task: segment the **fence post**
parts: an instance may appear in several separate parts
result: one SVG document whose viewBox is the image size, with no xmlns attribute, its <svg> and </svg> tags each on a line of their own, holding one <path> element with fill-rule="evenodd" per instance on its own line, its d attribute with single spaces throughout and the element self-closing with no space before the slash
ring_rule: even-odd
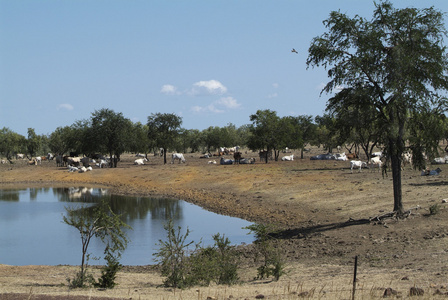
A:
<svg viewBox="0 0 448 300">
<path fill-rule="evenodd" d="M 353 285 L 352 296 L 352 300 L 355 300 L 356 282 L 357 280 L 356 276 L 357 278 L 357 267 L 358 257 L 356 254 L 355 259 L 354 270 Z"/>
</svg>

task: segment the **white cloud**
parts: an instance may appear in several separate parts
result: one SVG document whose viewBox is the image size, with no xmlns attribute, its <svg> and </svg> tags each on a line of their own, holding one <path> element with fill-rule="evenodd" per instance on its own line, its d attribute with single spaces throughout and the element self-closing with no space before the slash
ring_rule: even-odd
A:
<svg viewBox="0 0 448 300">
<path fill-rule="evenodd" d="M 71 104 L 63 103 L 65 104 L 60 104 L 57 108 L 57 110 L 66 110 L 70 111 L 74 109 L 74 108 Z"/>
<path fill-rule="evenodd" d="M 176 95 L 180 94 L 175 86 L 168 84 L 164 84 L 166 85 L 163 85 L 160 92 L 167 95 Z"/>
<path fill-rule="evenodd" d="M 193 87 L 191 93 L 193 95 L 203 95 L 212 94 L 214 95 L 219 94 L 223 94 L 227 92 L 227 88 L 220 82 L 216 80 L 210 80 L 208 81 L 200 81 L 193 84 Z"/>
<path fill-rule="evenodd" d="M 278 88 L 279 86 L 279 84 L 278 83 L 273 83 L 272 85 L 274 88 Z"/>
<path fill-rule="evenodd" d="M 241 105 L 241 104 L 237 102 L 237 100 L 232 97 L 224 97 L 214 102 L 217 104 L 226 108 L 231 109 L 235 109 L 240 107 Z"/>
<path fill-rule="evenodd" d="M 269 98 L 274 98 L 278 97 L 278 93 L 271 93 L 273 94 L 269 94 L 268 97 Z"/>
<path fill-rule="evenodd" d="M 241 107 L 241 104 L 237 102 L 237 100 L 232 97 L 222 97 L 221 99 L 217 100 L 210 104 L 206 106 L 195 106 L 191 108 L 191 112 L 192 111 L 196 113 L 223 113 L 227 110 L 237 109 L 237 108 Z"/>
</svg>

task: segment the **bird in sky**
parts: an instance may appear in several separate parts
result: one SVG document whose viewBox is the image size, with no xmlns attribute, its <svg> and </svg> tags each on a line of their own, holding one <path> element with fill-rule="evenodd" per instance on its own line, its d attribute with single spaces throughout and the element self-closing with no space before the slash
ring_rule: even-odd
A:
<svg viewBox="0 0 448 300">
<path fill-rule="evenodd" d="M 291 51 L 291 52 L 295 53 L 299 53 L 293 48 Z"/>
</svg>

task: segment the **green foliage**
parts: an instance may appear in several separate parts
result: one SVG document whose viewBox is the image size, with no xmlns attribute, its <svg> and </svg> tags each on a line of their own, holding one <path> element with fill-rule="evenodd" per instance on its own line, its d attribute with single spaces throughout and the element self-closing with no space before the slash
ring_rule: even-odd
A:
<svg viewBox="0 0 448 300">
<path fill-rule="evenodd" d="M 13 132 L 9 128 L 3 127 L 5 128 L 0 129 L 0 154 L 4 155 L 12 164 L 12 159 L 14 154 L 24 152 L 25 148 L 26 140 L 24 136 L 18 134 Z"/>
<path fill-rule="evenodd" d="M 83 288 L 87 287 L 88 283 L 89 283 L 95 280 L 91 274 L 86 274 L 87 270 L 81 270 L 77 272 L 73 278 L 67 278 L 68 286 L 73 289 L 76 288 Z"/>
<path fill-rule="evenodd" d="M 401 172 L 401 159 L 404 152 L 409 127 L 422 139 L 417 138 L 414 145 L 410 145 L 411 150 L 432 152 L 434 145 L 440 137 L 432 134 L 438 123 L 415 117 L 422 113 L 437 111 L 437 118 L 441 118 L 441 113 L 447 110 L 446 92 L 448 88 L 448 57 L 442 40 L 446 37 L 446 31 L 443 13 L 433 8 L 421 9 L 411 8 L 395 9 L 390 1 L 381 1 L 375 5 L 372 20 L 367 20 L 358 15 L 352 18 L 338 11 L 333 11 L 324 23 L 328 31 L 312 40 L 306 66 L 322 66 L 328 69 L 329 81 L 321 92 L 332 93 L 339 89 L 337 96 L 332 98 L 327 108 L 340 120 L 353 121 L 344 114 L 349 110 L 360 115 L 357 117 L 372 121 L 373 133 L 382 135 L 375 138 L 385 145 L 384 152 L 391 165 L 393 175 L 394 199 L 394 210 L 400 214 L 404 212 L 402 201 Z M 358 123 L 355 127 L 360 128 L 364 124 Z M 419 158 L 416 163 L 421 163 Z"/>
<path fill-rule="evenodd" d="M 216 233 L 213 237 L 215 242 L 213 246 L 204 248 L 200 247 L 200 243 L 195 244 L 195 248 L 189 252 L 188 247 L 194 243 L 193 241 L 187 242 L 186 240 L 189 234 L 189 229 L 182 235 L 180 227 L 174 228 L 172 221 L 171 219 L 164 229 L 167 231 L 167 241 L 159 240 L 159 252 L 154 254 L 161 268 L 162 275 L 166 277 L 164 281 L 165 286 L 177 288 L 185 288 L 197 285 L 208 285 L 212 282 L 219 284 L 235 284 L 238 280 L 237 270 L 238 268 L 238 256 L 234 248 L 230 244 L 229 239 Z"/>
<path fill-rule="evenodd" d="M 94 151 L 101 153 L 108 153 L 111 158 L 115 156 L 116 159 L 111 159 L 111 167 L 116 167 L 120 155 L 129 149 L 132 141 L 131 138 L 132 137 L 133 125 L 129 119 L 123 117 L 122 113 L 116 113 L 112 110 L 108 109 L 102 109 L 93 113 L 91 119 L 91 125 L 83 140 L 87 142 L 84 144 L 86 151 L 82 151 L 85 153 L 91 153 Z M 95 148 L 90 148 L 93 144 Z"/>
<path fill-rule="evenodd" d="M 181 227 L 179 226 L 175 229 L 171 219 L 168 224 L 164 226 L 164 227 L 167 232 L 167 240 L 165 241 L 159 240 L 159 252 L 153 253 L 161 268 L 161 274 L 166 277 L 164 284 L 171 287 L 178 288 L 184 288 L 191 285 L 192 283 L 188 276 L 189 272 L 188 255 L 188 247 L 194 243 L 193 241 L 188 242 L 186 241 L 190 232 L 188 227 L 185 234 L 181 234 Z M 195 248 L 199 248 L 197 244 Z"/>
<path fill-rule="evenodd" d="M 440 209 L 440 205 L 438 204 L 435 204 L 431 205 L 429 209 L 430 213 L 430 215 L 435 215 L 439 213 Z"/>
<path fill-rule="evenodd" d="M 164 162 L 166 165 L 166 155 L 167 149 L 175 146 L 177 141 L 178 136 L 180 132 L 180 127 L 182 123 L 182 118 L 174 114 L 164 113 L 155 113 L 148 117 L 147 126 L 148 130 L 147 135 L 150 140 L 153 141 L 155 146 L 159 147 L 164 149 Z"/>
<path fill-rule="evenodd" d="M 105 259 L 107 263 L 101 270 L 101 275 L 97 283 L 93 278 L 93 286 L 100 288 L 112 288 L 116 286 L 116 282 L 115 281 L 117 272 L 122 268 L 121 264 L 119 262 L 119 257 L 115 256 L 113 252 L 109 251 L 109 247 L 106 247 L 105 254 Z"/>
<path fill-rule="evenodd" d="M 248 147 L 252 150 L 266 149 L 266 151 L 274 151 L 275 160 L 278 160 L 280 150 L 286 147 L 293 148 L 299 147 L 301 143 L 302 131 L 297 122 L 292 118 L 288 117 L 280 118 L 275 111 L 267 110 L 259 110 L 249 118 L 252 122 L 250 129 L 251 134 L 248 140 Z M 265 162 L 268 162 L 267 156 Z"/>
<path fill-rule="evenodd" d="M 32 128 L 28 128 L 27 148 L 27 153 L 28 153 L 33 157 L 35 156 L 41 145 L 41 137 L 36 134 L 34 129 Z"/>
<path fill-rule="evenodd" d="M 238 256 L 233 246 L 230 246 L 230 240 L 224 236 L 222 236 L 218 233 L 213 236 L 215 242 L 213 246 L 202 248 L 197 251 L 190 256 L 191 272 L 192 281 L 196 284 L 204 285 L 208 285 L 212 282 L 219 284 L 224 284 L 231 285 L 237 283 L 239 278 L 237 273 L 238 267 Z"/>
<path fill-rule="evenodd" d="M 66 207 L 67 216 L 63 216 L 63 222 L 76 228 L 79 232 L 81 236 L 82 252 L 80 271 L 75 277 L 74 282 L 78 285 L 83 286 L 86 282 L 87 278 L 85 277 L 88 265 L 87 263 L 89 256 L 88 251 L 88 247 L 92 238 L 96 237 L 106 244 L 105 252 L 107 261 L 111 268 L 106 273 L 106 277 L 103 281 L 110 285 L 110 280 L 114 278 L 113 270 L 118 266 L 113 266 L 117 264 L 122 252 L 126 249 L 128 241 L 126 233 L 123 230 L 123 228 L 131 228 L 120 219 L 118 215 L 114 214 L 106 202 L 102 201 L 101 203 L 93 207 L 83 207 L 75 209 Z"/>
<path fill-rule="evenodd" d="M 261 265 L 257 269 L 257 279 L 263 279 L 272 276 L 277 280 L 286 272 L 284 270 L 285 266 L 284 257 L 281 252 L 281 247 L 277 244 L 275 247 L 272 235 L 277 232 L 272 225 L 253 224 L 245 228 L 250 229 L 250 232 L 254 233 L 256 238 L 255 244 L 257 248 L 258 252 L 261 257 Z"/>
</svg>

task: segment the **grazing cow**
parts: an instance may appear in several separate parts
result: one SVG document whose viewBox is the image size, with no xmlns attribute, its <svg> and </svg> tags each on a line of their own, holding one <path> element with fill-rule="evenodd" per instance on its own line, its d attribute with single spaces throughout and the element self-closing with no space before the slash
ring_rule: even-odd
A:
<svg viewBox="0 0 448 300">
<path fill-rule="evenodd" d="M 172 156 L 172 161 L 171 163 L 173 164 L 175 160 L 178 160 L 180 164 L 181 162 L 185 163 L 185 159 L 182 153 L 173 153 Z"/>
<path fill-rule="evenodd" d="M 51 153 L 47 153 L 47 160 L 49 161 L 54 159 L 54 155 Z"/>
<path fill-rule="evenodd" d="M 375 167 L 378 167 L 378 171 L 380 170 L 382 166 L 382 162 L 380 156 L 375 156 L 377 157 L 372 157 L 369 162 L 370 167 L 372 172 L 374 171 Z"/>
<path fill-rule="evenodd" d="M 244 159 L 240 159 L 239 164 L 254 164 L 256 160 L 255 158 L 242 158 Z"/>
<path fill-rule="evenodd" d="M 220 163 L 222 165 L 231 165 L 233 164 L 233 160 L 231 159 L 225 159 L 222 157 L 221 156 Z"/>
<path fill-rule="evenodd" d="M 28 161 L 28 165 L 37 165 L 37 163 L 36 159 L 32 158 L 34 159 Z"/>
<path fill-rule="evenodd" d="M 294 159 L 293 160 L 294 155 L 293 154 L 288 156 L 284 156 L 280 159 L 283 161 L 293 161 Z"/>
<path fill-rule="evenodd" d="M 134 162 L 135 165 L 144 165 L 146 160 L 147 161 L 149 161 L 145 158 L 139 158 L 141 159 L 136 159 Z"/>
<path fill-rule="evenodd" d="M 422 176 L 435 176 L 439 175 L 442 170 L 439 168 L 438 168 L 435 170 L 430 170 L 428 167 L 426 170 L 422 170 L 421 175 Z"/>
<path fill-rule="evenodd" d="M 20 153 L 16 154 L 16 159 L 24 159 L 25 155 Z"/>
<path fill-rule="evenodd" d="M 239 164 L 241 159 L 242 159 L 242 153 L 237 151 L 238 152 L 234 152 L 233 158 L 234 156 L 234 162 L 235 164 Z"/>
<path fill-rule="evenodd" d="M 42 164 L 42 158 L 40 157 L 35 157 L 34 160 L 36 161 L 36 165 L 37 163 Z"/>
<path fill-rule="evenodd" d="M 356 168 L 360 169 L 359 170 L 358 172 L 361 172 L 362 167 L 367 167 L 367 163 L 365 162 L 352 160 L 351 162 L 350 160 L 350 165 L 351 173 L 353 173 L 353 169 Z"/>
</svg>

